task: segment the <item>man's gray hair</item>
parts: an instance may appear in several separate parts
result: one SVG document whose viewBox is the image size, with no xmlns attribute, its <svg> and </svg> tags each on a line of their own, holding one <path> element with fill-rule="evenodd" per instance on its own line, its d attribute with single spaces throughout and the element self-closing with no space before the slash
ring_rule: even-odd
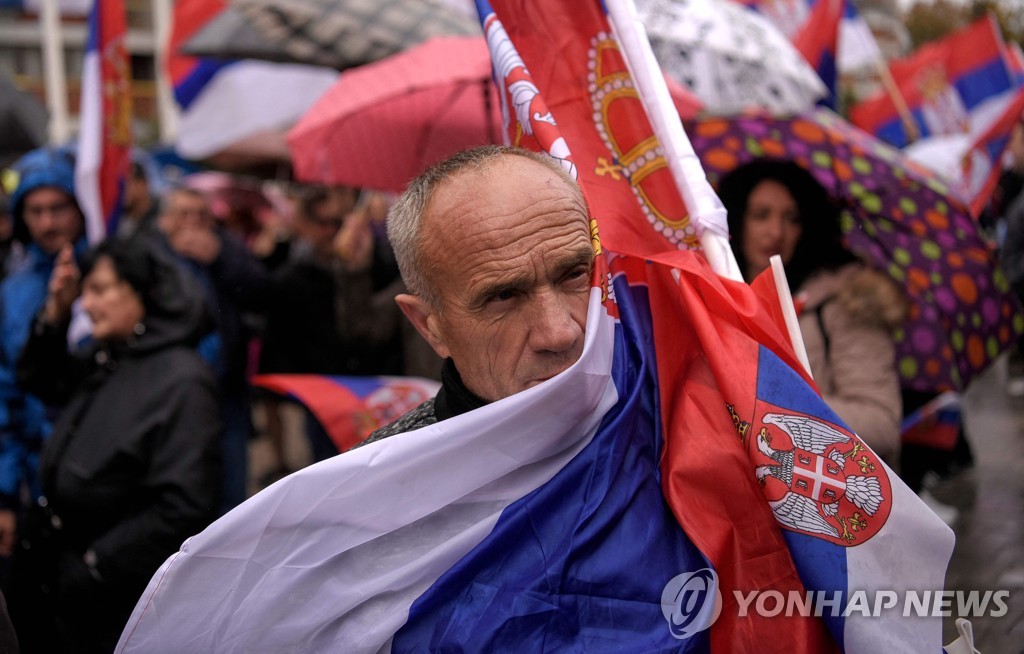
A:
<svg viewBox="0 0 1024 654">
<path fill-rule="evenodd" d="M 555 159 L 524 149 L 507 146 L 487 145 L 463 151 L 431 167 L 410 183 L 407 189 L 389 211 L 387 218 L 387 234 L 395 254 L 402 278 L 409 292 L 419 297 L 435 308 L 440 308 L 440 299 L 438 290 L 428 277 L 430 262 L 424 261 L 422 256 L 420 228 L 424 214 L 436 189 L 452 178 L 467 171 L 479 171 L 499 160 L 511 156 L 519 156 L 539 163 L 559 175 L 579 196 L 583 204 L 583 196 L 576 181 L 563 169 Z"/>
</svg>

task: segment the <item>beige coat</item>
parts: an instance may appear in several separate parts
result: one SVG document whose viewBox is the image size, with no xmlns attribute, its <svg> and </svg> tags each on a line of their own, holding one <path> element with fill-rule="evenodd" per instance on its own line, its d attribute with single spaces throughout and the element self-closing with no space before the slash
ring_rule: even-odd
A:
<svg viewBox="0 0 1024 654">
<path fill-rule="evenodd" d="M 799 320 L 813 376 L 827 403 L 875 452 L 890 461 L 894 460 L 899 450 L 902 407 L 891 329 L 904 318 L 906 307 L 901 291 L 884 275 L 857 264 L 850 264 L 836 271 L 822 272 L 807 280 L 797 295 L 797 300 L 806 302 Z"/>
</svg>

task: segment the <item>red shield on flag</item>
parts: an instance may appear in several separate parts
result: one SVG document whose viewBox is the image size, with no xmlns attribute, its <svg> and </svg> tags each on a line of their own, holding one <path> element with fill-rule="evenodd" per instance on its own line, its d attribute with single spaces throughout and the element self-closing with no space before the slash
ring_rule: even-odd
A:
<svg viewBox="0 0 1024 654">
<path fill-rule="evenodd" d="M 890 514 L 892 493 L 889 479 L 879 458 L 852 432 L 842 425 L 811 415 L 779 407 L 759 400 L 756 404 L 755 417 L 745 435 L 746 443 L 757 477 L 780 525 L 789 530 L 824 539 L 843 546 L 854 546 L 865 542 L 881 529 Z"/>
<path fill-rule="evenodd" d="M 834 461 L 808 451 L 797 448 L 794 452 L 793 467 L 793 477 L 791 485 L 791 490 L 807 497 L 821 504 L 835 504 L 845 492 L 846 484 L 843 468 Z"/>
</svg>

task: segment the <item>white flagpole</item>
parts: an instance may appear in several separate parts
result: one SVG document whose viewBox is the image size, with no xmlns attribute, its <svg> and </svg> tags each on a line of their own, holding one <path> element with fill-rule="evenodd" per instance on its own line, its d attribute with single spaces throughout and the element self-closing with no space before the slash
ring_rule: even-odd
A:
<svg viewBox="0 0 1024 654">
<path fill-rule="evenodd" d="M 49 139 L 51 145 L 63 145 L 70 139 L 70 123 L 67 98 L 67 87 L 64 51 L 60 12 L 57 0 L 40 0 L 39 22 L 41 35 L 45 85 L 46 89 L 46 103 L 49 110 Z"/>
<path fill-rule="evenodd" d="M 638 88 L 640 98 L 662 147 L 671 171 L 699 235 L 706 255 L 713 269 L 722 276 L 739 281 L 743 279 L 728 241 L 728 227 L 725 208 L 707 180 L 702 167 L 684 130 L 647 37 L 646 31 L 638 16 L 633 0 L 606 0 L 606 7 L 626 64 Z"/>
<path fill-rule="evenodd" d="M 699 160 L 687 136 L 669 95 L 668 89 L 647 37 L 646 30 L 639 18 L 633 0 L 606 0 L 606 6 L 624 59 L 638 89 L 640 98 L 662 147 L 674 178 L 698 231 L 705 254 L 716 273 L 733 280 L 744 281 L 729 243 L 726 211 L 707 179 Z M 811 374 L 803 339 L 780 258 L 776 256 L 772 260 L 773 275 L 791 343 L 803 368 Z"/>
<path fill-rule="evenodd" d="M 154 24 L 154 46 L 156 58 L 156 86 L 160 141 L 164 144 L 173 144 L 176 135 L 179 117 L 178 110 L 173 98 L 170 81 L 168 77 L 166 66 L 169 55 L 170 37 L 173 10 L 171 0 L 152 0 L 152 12 Z"/>
<path fill-rule="evenodd" d="M 774 255 L 769 258 L 777 293 L 779 298 L 789 337 L 797 358 L 809 376 L 813 378 L 806 349 L 799 326 L 798 319 L 781 258 L 779 255 Z"/>
</svg>

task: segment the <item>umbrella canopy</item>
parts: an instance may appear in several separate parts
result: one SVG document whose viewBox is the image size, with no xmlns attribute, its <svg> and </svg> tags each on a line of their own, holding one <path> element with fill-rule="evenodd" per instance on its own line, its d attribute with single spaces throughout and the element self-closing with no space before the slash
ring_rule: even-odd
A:
<svg viewBox="0 0 1024 654">
<path fill-rule="evenodd" d="M 288 135 L 295 175 L 302 181 L 367 187 L 382 190 L 400 191 L 428 166 L 468 147 L 501 142 L 503 135 L 499 103 L 492 80 L 490 55 L 484 37 L 452 37 L 435 39 L 378 62 L 344 72 L 336 84 L 308 111 Z M 676 110 L 684 117 L 695 117 L 702 106 L 696 98 L 674 83 L 669 86 Z"/>
<path fill-rule="evenodd" d="M 296 177 L 304 181 L 340 184 L 398 191 L 429 165 L 465 148 L 501 141 L 499 104 L 491 79 L 490 57 L 483 37 L 438 38 L 387 59 L 343 73 L 337 83 L 319 99 L 288 135 Z"/>
<path fill-rule="evenodd" d="M 0 167 L 7 166 L 24 154 L 46 143 L 48 115 L 46 109 L 34 96 L 18 89 L 6 79 L 0 77 Z"/>
<path fill-rule="evenodd" d="M 295 61 L 334 67 L 340 70 L 372 62 L 394 54 L 435 37 L 480 35 L 482 31 L 475 16 L 434 0 L 233 0 L 232 4 L 264 38 L 279 44 Z"/>
<path fill-rule="evenodd" d="M 826 109 L 819 109 L 791 119 L 749 116 L 735 119 L 710 118 L 687 125 L 687 132 L 712 184 L 743 163 L 763 158 L 790 159 L 807 168 L 843 207 L 842 226 L 848 248 L 897 280 L 912 301 L 909 320 L 896 336 L 898 366 L 904 387 L 919 390 L 962 389 L 1024 330 L 1020 306 L 967 209 L 938 177 L 896 150 L 861 131 Z"/>
<path fill-rule="evenodd" d="M 736 114 L 754 108 L 766 109 L 773 113 L 794 113 L 812 108 L 817 100 L 826 96 L 828 91 L 817 74 L 781 32 L 765 18 L 728 0 L 636 0 L 638 13 L 646 28 L 655 56 L 668 74 L 695 94 L 704 104 L 708 112 L 718 115 Z"/>
<path fill-rule="evenodd" d="M 296 60 L 295 56 L 278 41 L 267 38 L 256 28 L 235 7 L 227 7 L 180 46 L 179 52 L 184 55 L 222 59 L 255 59 L 283 63 L 305 63 Z"/>
</svg>

